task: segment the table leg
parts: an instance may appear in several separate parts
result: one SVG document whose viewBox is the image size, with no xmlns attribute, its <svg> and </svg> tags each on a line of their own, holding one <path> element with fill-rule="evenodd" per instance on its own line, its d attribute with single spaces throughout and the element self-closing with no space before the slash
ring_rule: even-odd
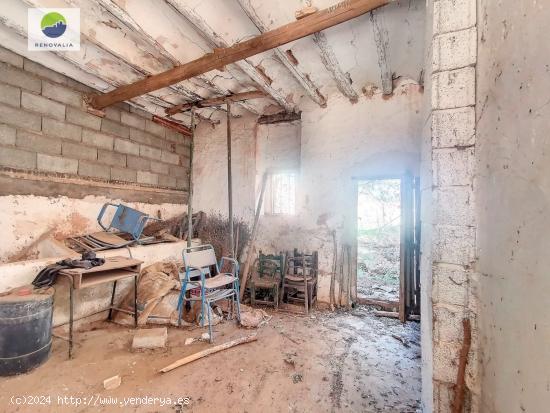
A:
<svg viewBox="0 0 550 413">
<path fill-rule="evenodd" d="M 73 295 L 74 293 L 72 283 L 69 287 L 70 304 L 69 325 L 69 359 L 71 359 L 73 355 L 73 321 L 74 303 L 74 299 Z"/>
<path fill-rule="evenodd" d="M 113 287 L 112 294 L 109 311 L 108 318 L 110 320 L 112 320 L 112 315 L 114 300 L 115 295 L 116 291 L 117 282 L 116 279 L 113 283 Z"/>
<path fill-rule="evenodd" d="M 137 299 L 137 295 L 138 283 L 137 276 L 135 276 L 134 279 L 134 324 L 136 329 L 138 325 L 138 316 Z"/>
</svg>

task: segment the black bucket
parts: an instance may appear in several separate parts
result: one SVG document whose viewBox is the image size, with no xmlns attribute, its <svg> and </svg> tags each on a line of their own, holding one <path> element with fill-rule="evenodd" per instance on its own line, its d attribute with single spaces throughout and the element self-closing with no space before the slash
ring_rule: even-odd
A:
<svg viewBox="0 0 550 413">
<path fill-rule="evenodd" d="M 36 289 L 32 286 L 26 286 L 13 290 L 7 294 L 0 296 L 0 376 L 9 376 L 24 373 L 40 365 L 48 359 L 50 352 L 52 340 L 51 336 L 53 308 L 53 288 Z"/>
</svg>

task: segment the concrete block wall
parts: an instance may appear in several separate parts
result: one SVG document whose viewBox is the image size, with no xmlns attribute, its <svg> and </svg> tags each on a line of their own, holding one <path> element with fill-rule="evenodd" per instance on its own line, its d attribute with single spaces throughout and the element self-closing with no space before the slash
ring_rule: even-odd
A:
<svg viewBox="0 0 550 413">
<path fill-rule="evenodd" d="M 429 198 L 431 203 L 429 217 L 425 217 L 430 226 L 429 262 L 424 261 L 424 271 L 429 264 L 431 276 L 431 288 L 427 291 L 431 299 L 431 347 L 433 412 L 450 412 L 457 375 L 458 357 L 463 341 L 462 319 L 467 318 L 471 321 L 473 345 L 469 356 L 466 380 L 467 390 L 465 411 L 478 411 L 481 390 L 479 382 L 478 361 L 477 292 L 478 276 L 475 270 L 476 256 L 475 175 L 475 157 L 476 141 L 475 124 L 477 35 L 476 0 L 433 0 L 433 31 L 431 45 L 431 97 L 429 118 L 431 139 L 429 170 L 432 186 L 426 191 L 431 191 Z"/>
<path fill-rule="evenodd" d="M 178 133 L 153 122 L 150 114 L 122 103 L 106 109 L 106 115 L 103 119 L 86 112 L 82 102 L 82 94 L 92 90 L 75 81 L 5 49 L 0 49 L 0 169 L 12 169 L 42 174 L 53 174 L 90 180 L 130 183 L 139 186 L 186 190 L 188 185 L 189 139 Z"/>
</svg>

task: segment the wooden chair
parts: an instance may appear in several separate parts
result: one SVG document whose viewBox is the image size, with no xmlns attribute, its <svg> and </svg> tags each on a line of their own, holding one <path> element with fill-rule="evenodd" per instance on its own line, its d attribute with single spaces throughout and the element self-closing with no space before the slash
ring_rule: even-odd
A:
<svg viewBox="0 0 550 413">
<path fill-rule="evenodd" d="M 283 299 L 290 303 L 303 303 L 305 307 L 305 313 L 308 314 L 310 309 L 315 303 L 317 298 L 318 276 L 318 255 L 316 251 L 311 254 L 300 253 L 295 249 L 292 257 L 287 254 L 282 293 Z"/>
<path fill-rule="evenodd" d="M 253 306 L 257 303 L 267 305 L 272 305 L 277 309 L 279 305 L 279 293 L 283 271 L 284 271 L 284 255 L 281 253 L 280 255 L 264 254 L 260 250 L 259 257 L 254 264 L 254 272 L 252 277 L 249 282 L 251 302 Z M 267 290 L 267 299 L 257 300 L 256 293 L 261 290 Z M 273 296 L 273 300 L 268 299 L 271 293 Z"/>
</svg>

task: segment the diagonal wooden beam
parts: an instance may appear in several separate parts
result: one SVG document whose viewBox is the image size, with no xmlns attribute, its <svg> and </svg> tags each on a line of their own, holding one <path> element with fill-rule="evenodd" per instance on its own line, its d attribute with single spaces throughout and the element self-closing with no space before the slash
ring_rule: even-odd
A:
<svg viewBox="0 0 550 413">
<path fill-rule="evenodd" d="M 217 50 L 193 61 L 161 73 L 118 88 L 106 94 L 90 96 L 91 105 L 98 109 L 144 94 L 199 75 L 214 69 L 219 69 L 236 62 L 323 30 L 369 12 L 391 2 L 391 0 L 348 0 L 299 20 L 262 34 L 256 37 L 229 47 Z"/>
<path fill-rule="evenodd" d="M 288 70 L 309 95 L 311 99 L 322 107 L 326 107 L 326 99 L 320 92 L 318 88 L 307 74 L 302 73 L 297 67 L 297 60 L 295 59 L 291 61 L 288 55 L 283 52 L 278 48 L 274 48 L 275 55 L 279 60 Z M 256 26 L 260 33 L 264 33 L 268 31 L 268 27 L 263 22 L 257 14 L 250 1 L 251 0 L 237 0 L 240 6 L 245 13 L 255 26 Z"/>
<path fill-rule="evenodd" d="M 212 98 L 190 103 L 179 104 L 165 110 L 167 115 L 173 115 L 177 113 L 186 111 L 191 109 L 193 106 L 201 108 L 206 107 L 210 107 L 222 105 L 228 101 L 233 102 L 237 102 L 252 99 L 265 97 L 266 96 L 265 92 L 261 91 L 250 91 L 246 92 Z"/>
<path fill-rule="evenodd" d="M 391 95 L 393 92 L 393 74 L 391 70 L 388 58 L 389 37 L 388 30 L 383 26 L 382 20 L 377 12 L 374 11 L 370 13 L 370 18 L 373 28 L 374 39 L 377 49 L 378 61 L 381 72 L 381 78 L 382 90 L 384 95 Z"/>
</svg>

